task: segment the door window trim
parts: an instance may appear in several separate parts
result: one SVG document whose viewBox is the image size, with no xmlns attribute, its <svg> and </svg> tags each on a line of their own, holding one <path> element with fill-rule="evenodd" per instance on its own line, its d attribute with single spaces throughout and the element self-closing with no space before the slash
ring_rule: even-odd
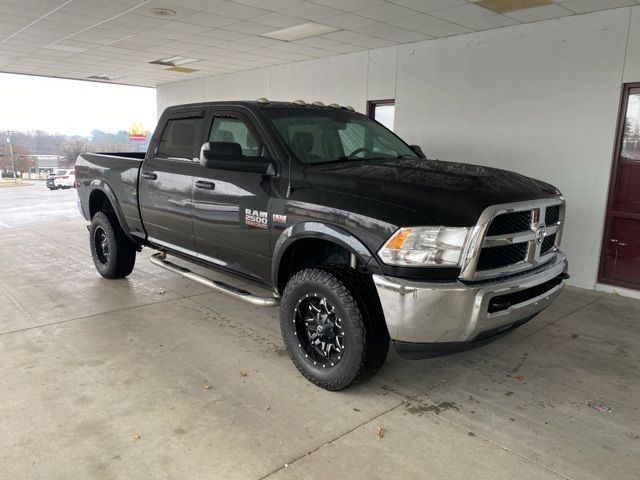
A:
<svg viewBox="0 0 640 480">
<path fill-rule="evenodd" d="M 613 221 L 613 216 L 617 182 L 619 174 L 620 160 L 628 102 L 630 91 L 633 89 L 640 88 L 640 82 L 624 83 L 621 88 L 617 122 L 613 152 L 613 157 L 611 165 L 610 176 L 605 215 L 605 221 L 601 243 L 599 265 L 597 280 L 600 283 L 636 290 L 640 290 L 640 286 L 637 284 L 605 277 L 606 257 Z"/>
</svg>

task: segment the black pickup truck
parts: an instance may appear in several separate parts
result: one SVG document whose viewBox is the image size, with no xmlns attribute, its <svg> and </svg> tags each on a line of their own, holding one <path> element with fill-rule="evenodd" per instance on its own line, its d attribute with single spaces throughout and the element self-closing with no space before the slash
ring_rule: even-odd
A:
<svg viewBox="0 0 640 480">
<path fill-rule="evenodd" d="M 123 278 L 132 272 L 137 252 L 146 246 L 159 251 L 150 257 L 155 264 L 254 305 L 279 306 L 282 337 L 292 361 L 308 380 L 328 390 L 341 390 L 376 372 L 385 361 L 390 339 L 400 356 L 424 358 L 478 345 L 528 321 L 555 300 L 568 277 L 566 256 L 558 249 L 565 211 L 564 199 L 554 186 L 515 173 L 474 165 L 427 159 L 418 146 L 411 146 L 371 118 L 336 105 L 259 101 L 212 102 L 170 107 L 164 111 L 146 154 L 81 154 L 75 166 L 80 208 L 90 225 L 90 246 L 96 268 L 104 278 Z M 267 287 L 271 295 L 258 296 L 245 288 L 209 278 L 168 260 L 167 255 L 230 273 Z"/>
</svg>

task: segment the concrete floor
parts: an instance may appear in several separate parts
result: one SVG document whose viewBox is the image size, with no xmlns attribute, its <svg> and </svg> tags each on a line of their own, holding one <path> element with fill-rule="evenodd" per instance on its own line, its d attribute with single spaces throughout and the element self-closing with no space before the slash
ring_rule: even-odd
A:
<svg viewBox="0 0 640 480">
<path fill-rule="evenodd" d="M 109 281 L 96 275 L 88 250 L 87 232 L 80 220 L 0 230 L 0 479 L 259 479 L 263 478 L 436 479 L 631 479 L 640 476 L 640 301 L 568 287 L 553 306 L 521 329 L 483 348 L 443 358 L 420 361 L 402 361 L 392 352 L 382 370 L 370 382 L 341 393 L 324 392 L 305 381 L 289 361 L 279 336 L 277 310 L 253 308 L 149 265 L 147 249 L 139 256 L 135 271 L 127 280 Z M 613 405 L 612 413 L 600 413 L 586 404 L 590 399 Z M 0 220 L 7 204 L 4 190 L 0 194 Z"/>
</svg>

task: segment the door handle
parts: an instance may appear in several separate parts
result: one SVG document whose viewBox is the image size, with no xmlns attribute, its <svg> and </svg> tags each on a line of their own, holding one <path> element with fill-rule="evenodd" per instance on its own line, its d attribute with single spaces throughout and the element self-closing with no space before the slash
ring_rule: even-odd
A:
<svg viewBox="0 0 640 480">
<path fill-rule="evenodd" d="M 213 182 L 205 181 L 197 181 L 195 184 L 196 187 L 202 189 L 213 190 L 215 189 L 215 185 Z"/>
<path fill-rule="evenodd" d="M 157 178 L 157 174 L 153 173 L 142 173 L 141 176 L 146 179 L 152 180 L 156 180 Z"/>
</svg>

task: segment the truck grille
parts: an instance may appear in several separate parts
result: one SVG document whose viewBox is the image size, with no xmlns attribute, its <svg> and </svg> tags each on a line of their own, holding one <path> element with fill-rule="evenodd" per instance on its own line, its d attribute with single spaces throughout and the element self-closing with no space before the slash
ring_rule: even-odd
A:
<svg viewBox="0 0 640 480">
<path fill-rule="evenodd" d="M 461 273 L 461 278 L 467 280 L 476 280 L 507 275 L 531 268 L 541 264 L 552 258 L 559 239 L 563 221 L 564 205 L 562 197 L 491 207 L 484 211 L 479 221 L 476 241 L 471 243 L 474 250 L 467 255 L 468 260 Z"/>
<path fill-rule="evenodd" d="M 560 207 L 561 206 L 557 205 L 556 206 L 548 207 L 546 211 L 546 215 L 545 220 L 546 225 L 552 225 L 558 222 L 559 221 L 560 211 Z"/>
<path fill-rule="evenodd" d="M 541 249 L 541 254 L 545 253 L 555 246 L 555 241 L 556 235 L 555 233 L 545 237 L 545 238 L 542 244 Z"/>
<path fill-rule="evenodd" d="M 532 218 L 531 220 L 532 211 L 522 211 L 520 212 L 516 212 L 499 215 L 492 221 L 487 232 L 488 236 L 502 235 L 504 234 L 522 232 L 530 229 Z"/>
<path fill-rule="evenodd" d="M 500 268 L 526 260 L 526 258 L 528 247 L 526 243 L 519 243 L 510 245 L 485 248 L 481 252 L 476 269 L 479 271 L 490 270 Z"/>
</svg>

